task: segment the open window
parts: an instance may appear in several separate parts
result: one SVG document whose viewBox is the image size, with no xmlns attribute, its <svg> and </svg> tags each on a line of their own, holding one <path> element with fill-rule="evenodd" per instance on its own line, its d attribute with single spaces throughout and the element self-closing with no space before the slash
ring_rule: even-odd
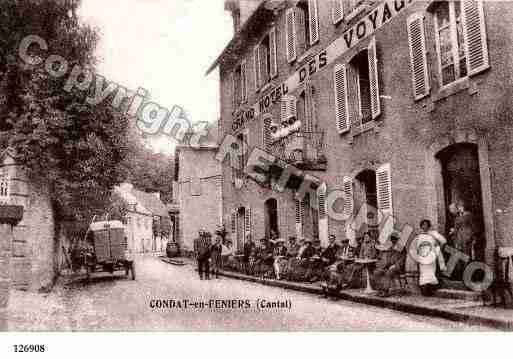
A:
<svg viewBox="0 0 513 359">
<path fill-rule="evenodd" d="M 255 86 L 257 91 L 278 75 L 276 51 L 276 29 L 273 28 L 260 42 L 254 49 L 254 58 L 255 80 Z"/>
<path fill-rule="evenodd" d="M 286 13 L 286 40 L 287 58 L 288 62 L 292 62 L 296 60 L 298 56 L 303 55 L 308 49 L 319 41 L 319 28 L 318 7 L 317 0 L 300 0 L 295 7 L 288 9 Z"/>
<path fill-rule="evenodd" d="M 247 81 L 246 62 L 242 61 L 239 65 L 235 67 L 232 80 L 233 82 L 233 108 L 235 112 L 239 108 L 241 104 L 247 101 Z"/>
</svg>

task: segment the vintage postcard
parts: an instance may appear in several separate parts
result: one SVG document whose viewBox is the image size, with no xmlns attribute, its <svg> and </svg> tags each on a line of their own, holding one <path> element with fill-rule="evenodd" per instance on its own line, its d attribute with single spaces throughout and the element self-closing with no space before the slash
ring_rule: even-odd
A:
<svg viewBox="0 0 513 359">
<path fill-rule="evenodd" d="M 241 332 L 510 331 L 513 327 L 513 77 L 513 1 L 333 0 L 0 0 L 0 330 L 6 332 Z M 48 351 L 44 344 L 22 342 L 10 349 L 16 353 Z"/>
</svg>

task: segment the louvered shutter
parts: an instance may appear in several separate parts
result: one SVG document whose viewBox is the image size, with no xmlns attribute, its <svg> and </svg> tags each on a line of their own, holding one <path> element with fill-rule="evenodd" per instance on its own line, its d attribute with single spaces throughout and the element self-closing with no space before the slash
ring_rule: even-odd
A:
<svg viewBox="0 0 513 359">
<path fill-rule="evenodd" d="M 237 234 L 237 215 L 235 210 L 232 210 L 231 213 L 231 232 L 232 234 L 235 238 L 231 239 L 235 242 L 235 239 Z"/>
<path fill-rule="evenodd" d="M 414 14 L 408 18 L 407 25 L 409 45 L 410 52 L 411 68 L 412 81 L 414 97 L 417 100 L 422 98 L 429 94 L 430 88 L 428 73 L 425 37 L 424 16 L 421 14 Z"/>
<path fill-rule="evenodd" d="M 302 55 L 306 50 L 308 46 L 309 40 L 309 35 L 306 30 L 308 29 L 306 25 L 307 21 L 307 17 L 304 10 L 298 7 L 294 7 L 295 19 L 295 27 L 296 35 L 295 33 L 296 45 L 296 52 L 298 56 Z"/>
<path fill-rule="evenodd" d="M 378 72 L 377 67 L 378 67 L 376 51 L 376 42 L 373 37 L 368 47 L 369 76 L 370 88 L 371 102 L 372 118 L 374 119 L 378 117 L 381 113 L 380 96 L 379 89 Z"/>
<path fill-rule="evenodd" d="M 242 98 L 242 102 L 246 102 L 247 100 L 247 71 L 246 60 L 243 60 L 241 64 L 241 86 Z"/>
<path fill-rule="evenodd" d="M 276 77 L 278 73 L 277 52 L 277 42 L 276 29 L 274 26 L 269 33 L 270 53 L 270 77 L 272 78 Z"/>
<path fill-rule="evenodd" d="M 310 41 L 310 45 L 312 45 L 319 41 L 319 26 L 318 7 L 317 0 L 309 0 L 308 4 L 309 8 L 309 21 L 310 27 L 309 25 L 310 35 L 309 33 Z"/>
<path fill-rule="evenodd" d="M 354 66 L 346 66 L 347 90 L 347 97 L 348 119 L 348 126 L 351 127 L 352 126 L 356 128 L 360 126 L 362 122 L 360 106 L 359 93 L 359 78 L 357 70 Z"/>
<path fill-rule="evenodd" d="M 328 232 L 329 230 L 328 225 L 327 204 L 326 199 L 327 191 L 327 187 L 324 182 L 317 190 L 318 208 L 318 215 L 319 221 L 318 219 L 319 231 L 319 240 L 321 241 L 321 245 L 326 246 L 328 243 Z"/>
<path fill-rule="evenodd" d="M 255 90 L 259 90 L 261 84 L 260 69 L 260 61 L 259 56 L 260 58 L 259 46 L 254 47 L 254 62 L 255 82 Z"/>
<path fill-rule="evenodd" d="M 377 192 L 377 196 L 378 210 L 380 210 L 385 218 L 388 215 L 393 215 L 392 192 L 391 164 L 385 164 L 377 169 L 376 174 Z"/>
<path fill-rule="evenodd" d="M 334 68 L 334 85 L 335 99 L 336 121 L 337 129 L 339 133 L 343 133 L 349 131 L 350 127 L 349 114 L 348 108 L 347 87 L 347 82 L 346 69 L 345 65 L 336 64 Z"/>
<path fill-rule="evenodd" d="M 232 76 L 232 105 L 234 112 L 237 108 L 237 84 L 236 86 L 237 78 L 236 72 L 234 69 Z"/>
<path fill-rule="evenodd" d="M 250 207 L 246 207 L 245 209 L 244 228 L 244 241 L 245 241 L 247 237 L 252 238 L 252 218 L 251 209 Z"/>
<path fill-rule="evenodd" d="M 354 202 L 353 185 L 353 181 L 351 177 L 344 177 L 343 180 L 344 202 L 344 210 L 343 208 L 344 217 L 349 218 L 353 215 L 354 209 Z"/>
<path fill-rule="evenodd" d="M 304 211 L 304 202 L 298 199 L 295 199 L 295 214 L 296 230 L 296 234 L 297 238 L 302 238 L 303 236 Z"/>
<path fill-rule="evenodd" d="M 295 12 L 295 8 L 291 8 L 286 11 L 285 20 L 286 18 L 286 47 L 287 61 L 290 63 L 296 60 L 297 56 L 296 43 L 296 25 Z"/>
<path fill-rule="evenodd" d="M 332 15 L 333 23 L 336 24 L 342 20 L 344 16 L 344 7 L 343 0 L 332 0 Z"/>
<path fill-rule="evenodd" d="M 471 75 L 478 73 L 488 68 L 489 66 L 487 43 L 485 24 L 484 18 L 483 5 L 481 0 L 466 0 L 461 2 L 462 6 L 462 19 L 467 58 L 468 74 Z"/>
<path fill-rule="evenodd" d="M 262 143 L 265 151 L 268 153 L 272 143 L 272 136 L 270 128 L 272 124 L 272 118 L 269 116 L 264 116 L 263 120 L 262 129 L 262 139 L 263 139 Z"/>
<path fill-rule="evenodd" d="M 288 95 L 283 97 L 282 96 L 281 105 L 281 121 L 287 121 L 291 119 L 292 118 L 297 118 L 297 100 L 295 96 Z"/>
<path fill-rule="evenodd" d="M 259 48 L 260 56 L 259 54 L 260 66 L 260 81 L 261 86 L 262 86 L 269 82 L 270 79 L 269 74 L 269 70 L 268 72 L 269 66 L 268 62 L 269 58 L 268 49 L 264 46 L 260 46 Z"/>
</svg>

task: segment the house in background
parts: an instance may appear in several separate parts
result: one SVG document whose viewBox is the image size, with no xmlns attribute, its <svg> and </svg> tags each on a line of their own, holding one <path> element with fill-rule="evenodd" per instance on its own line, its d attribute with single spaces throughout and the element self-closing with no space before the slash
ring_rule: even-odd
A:
<svg viewBox="0 0 513 359">
<path fill-rule="evenodd" d="M 136 253 L 155 253 L 164 252 L 171 230 L 171 223 L 168 211 L 166 205 L 161 201 L 159 193 L 148 193 L 135 189 L 133 185 L 128 183 L 123 183 L 115 189 L 120 196 L 128 203 L 128 211 L 126 217 L 125 224 L 127 232 L 129 249 Z"/>
<path fill-rule="evenodd" d="M 51 285 L 59 270 L 59 265 L 62 252 L 61 237 L 56 235 L 56 220 L 47 188 L 44 184 L 36 184 L 29 180 L 22 166 L 17 163 L 13 151 L 8 149 L 0 152 L 0 205 L 17 205 L 23 207 L 23 220 L 13 228 L 13 241 L 10 245 L 10 270 L 0 272 L 0 281 L 10 281 L 12 289 L 35 290 Z"/>
<path fill-rule="evenodd" d="M 176 147 L 175 158 L 176 163 L 175 178 L 176 182 L 173 195 L 177 200 L 179 208 L 179 215 L 175 225 L 178 235 L 178 243 L 183 251 L 190 253 L 193 249 L 193 240 L 197 237 L 199 229 L 204 229 L 212 233 L 216 230 L 217 226 L 222 224 L 222 171 L 221 164 L 215 158 L 218 148 L 218 122 L 210 126 L 207 136 L 201 139 L 197 146 L 190 145 L 188 140 L 192 137 L 193 133 L 188 133 L 181 145 Z"/>
</svg>

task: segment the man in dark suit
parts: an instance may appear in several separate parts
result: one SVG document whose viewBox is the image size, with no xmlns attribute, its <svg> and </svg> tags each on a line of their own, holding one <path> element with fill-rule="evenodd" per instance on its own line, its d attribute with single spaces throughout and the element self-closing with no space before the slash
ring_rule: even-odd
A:
<svg viewBox="0 0 513 359">
<path fill-rule="evenodd" d="M 210 280 L 210 275 L 209 264 L 211 245 L 212 247 L 211 239 L 211 235 L 203 230 L 199 230 L 199 235 L 194 241 L 194 250 L 195 254 L 198 264 L 198 269 L 200 280 L 204 280 L 204 273 L 205 275 L 205 279 Z"/>
<path fill-rule="evenodd" d="M 400 238 L 400 234 L 393 232 L 390 236 L 388 242 L 381 245 L 377 245 L 376 247 L 380 252 L 379 257 L 374 274 L 374 280 L 378 288 L 378 295 L 382 297 L 386 297 L 390 295 L 390 290 L 394 278 L 401 274 L 403 271 L 406 258 L 406 252 L 404 248 L 397 248 L 397 244 Z"/>
<path fill-rule="evenodd" d="M 337 260 L 336 256 L 338 249 L 339 251 L 339 246 L 336 242 L 336 237 L 333 233 L 329 237 L 329 243 L 327 247 L 322 251 L 321 255 L 321 259 L 324 265 L 328 266 L 332 264 Z"/>
<path fill-rule="evenodd" d="M 248 236 L 244 244 L 243 249 L 243 256 L 242 258 L 244 270 L 245 274 L 250 274 L 249 267 L 249 263 L 251 255 L 254 253 L 256 247 L 254 242 L 250 236 Z"/>
</svg>

